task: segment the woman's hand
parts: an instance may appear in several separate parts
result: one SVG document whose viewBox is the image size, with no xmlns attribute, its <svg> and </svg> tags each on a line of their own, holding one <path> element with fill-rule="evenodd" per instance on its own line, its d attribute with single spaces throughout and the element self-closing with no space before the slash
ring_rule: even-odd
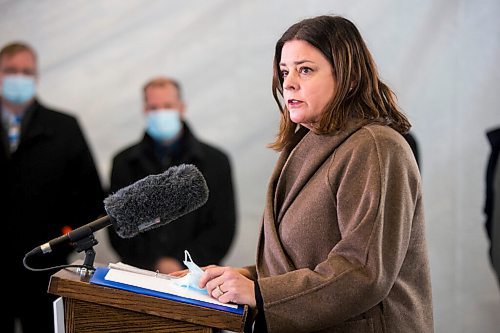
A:
<svg viewBox="0 0 500 333">
<path fill-rule="evenodd" d="M 208 293 L 222 303 L 226 303 L 230 302 L 240 304 L 245 304 L 255 308 L 256 304 L 254 286 L 254 281 L 253 281 L 245 276 L 249 276 L 249 272 L 244 269 L 238 269 L 230 267 L 210 266 L 205 268 L 205 270 L 200 280 L 199 287 L 202 288 L 207 288 Z"/>
</svg>

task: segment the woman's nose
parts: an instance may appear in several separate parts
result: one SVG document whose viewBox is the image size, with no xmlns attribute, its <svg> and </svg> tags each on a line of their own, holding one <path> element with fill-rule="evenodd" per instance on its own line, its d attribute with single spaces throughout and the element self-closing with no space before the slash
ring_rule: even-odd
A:
<svg viewBox="0 0 500 333">
<path fill-rule="evenodd" d="M 284 89 L 291 90 L 297 89 L 298 87 L 298 83 L 296 75 L 292 72 L 290 72 L 284 79 L 283 85 Z"/>
</svg>

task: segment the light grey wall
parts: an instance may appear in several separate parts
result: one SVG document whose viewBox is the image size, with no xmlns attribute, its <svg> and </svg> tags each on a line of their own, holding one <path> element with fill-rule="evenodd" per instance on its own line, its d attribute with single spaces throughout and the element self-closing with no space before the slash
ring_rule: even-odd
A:
<svg viewBox="0 0 500 333">
<path fill-rule="evenodd" d="M 396 91 L 401 105 L 412 121 L 422 156 L 428 239 L 433 283 L 436 332 L 497 332 L 500 325 L 500 295 L 487 259 L 487 244 L 483 227 L 484 177 L 489 148 L 484 134 L 487 129 L 500 124 L 500 71 L 497 66 L 500 55 L 500 2 L 496 0 L 346 1 L 261 0 L 255 1 L 220 0 L 204 1 L 117 0 L 99 1 L 76 0 L 28 1 L 0 0 L 0 45 L 19 39 L 29 42 L 38 50 L 41 73 L 39 95 L 47 104 L 77 114 L 84 127 L 98 164 L 103 184 L 108 182 L 111 157 L 118 150 L 139 138 L 143 127 L 141 112 L 141 87 L 146 80 L 158 74 L 173 76 L 183 82 L 188 106 L 188 120 L 200 137 L 225 149 L 232 157 L 239 204 L 239 233 L 226 263 L 234 266 L 253 263 L 259 225 L 267 182 L 277 155 L 264 146 L 272 140 L 277 129 L 278 114 L 271 95 L 271 68 L 274 44 L 287 27 L 302 18 L 328 13 L 345 15 L 357 24 L 376 60 L 382 77 Z M 102 241 L 97 250 L 101 261 L 116 260 L 100 234 Z"/>
</svg>

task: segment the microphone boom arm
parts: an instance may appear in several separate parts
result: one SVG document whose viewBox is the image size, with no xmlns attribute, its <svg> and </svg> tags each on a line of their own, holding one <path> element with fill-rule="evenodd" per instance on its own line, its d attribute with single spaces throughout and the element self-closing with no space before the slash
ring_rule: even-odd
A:
<svg viewBox="0 0 500 333">
<path fill-rule="evenodd" d="M 26 254 L 27 257 L 38 254 L 44 254 L 52 252 L 52 248 L 68 241 L 74 243 L 78 242 L 80 240 L 93 234 L 93 232 L 97 231 L 106 227 L 112 224 L 110 217 L 107 215 L 96 220 L 78 228 L 73 230 L 66 234 L 58 237 L 40 246 L 33 249 Z"/>
</svg>

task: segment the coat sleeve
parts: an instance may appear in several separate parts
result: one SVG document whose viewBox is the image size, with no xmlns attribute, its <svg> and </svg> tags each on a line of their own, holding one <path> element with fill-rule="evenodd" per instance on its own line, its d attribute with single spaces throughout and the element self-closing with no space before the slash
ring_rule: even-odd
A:
<svg viewBox="0 0 500 333">
<path fill-rule="evenodd" d="M 418 171 L 410 149 L 393 135 L 376 136 L 367 128 L 364 134 L 351 139 L 351 144 L 339 147 L 330 162 L 327 183 L 331 188 L 334 207 L 328 208 L 337 212 L 333 213 L 341 235 L 340 241 L 333 245 L 327 258 L 313 269 L 298 269 L 284 274 L 259 279 L 269 332 L 314 331 L 334 326 L 363 313 L 380 303 L 389 293 L 397 278 L 407 254 L 415 208 L 420 197 Z"/>
</svg>

